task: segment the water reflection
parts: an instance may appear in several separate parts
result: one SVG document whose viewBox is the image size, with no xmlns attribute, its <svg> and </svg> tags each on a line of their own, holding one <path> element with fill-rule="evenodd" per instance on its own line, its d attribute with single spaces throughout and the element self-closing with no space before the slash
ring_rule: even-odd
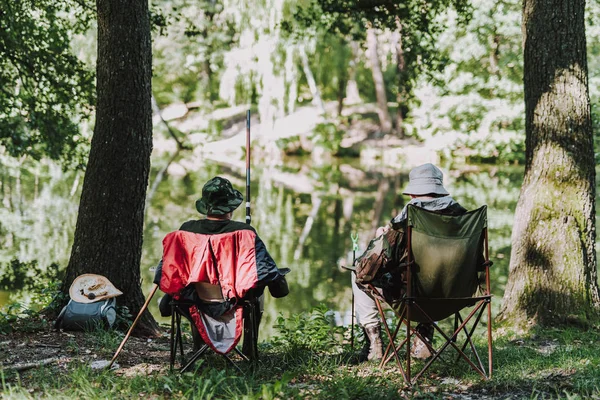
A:
<svg viewBox="0 0 600 400">
<path fill-rule="evenodd" d="M 310 160 L 292 159 L 285 162 L 286 168 L 254 167 L 252 174 L 252 221 L 271 254 L 280 267 L 288 267 L 293 271 L 288 276 L 290 295 L 282 299 L 273 299 L 267 294 L 262 335 L 269 336 L 274 321 L 279 314 L 288 315 L 305 311 L 321 304 L 340 312 L 341 319 L 349 319 L 351 307 L 351 292 L 348 273 L 340 266 L 352 262 L 351 232 L 358 232 L 360 248 L 364 250 L 376 227 L 388 221 L 403 207 L 407 199 L 400 194 L 408 179 L 407 174 L 393 171 L 364 171 L 350 162 L 342 162 L 311 168 Z M 446 186 L 458 201 L 468 208 L 475 208 L 483 204 L 489 204 L 490 253 L 497 258 L 494 271 L 496 279 L 495 292 L 500 300 L 507 276 L 512 220 L 522 175 L 521 168 L 491 168 L 470 166 L 467 171 L 453 171 L 447 175 Z M 152 265 L 160 258 L 161 240 L 166 233 L 179 227 L 184 220 L 201 218 L 194 206 L 204 183 L 213 176 L 218 174 L 229 178 L 236 187 L 243 190 L 245 183 L 244 167 L 206 163 L 195 171 L 185 167 L 187 159 L 173 161 L 171 171 L 177 171 L 178 176 L 168 175 L 158 188 L 147 212 L 143 265 Z M 244 211 L 241 207 L 234 214 L 234 219 L 244 221 Z M 151 274 L 147 273 L 146 278 L 149 283 Z"/>
<path fill-rule="evenodd" d="M 285 167 L 254 165 L 252 172 L 252 222 L 278 265 L 293 270 L 288 276 L 290 294 L 284 299 L 274 299 L 267 294 L 261 335 L 263 339 L 272 334 L 272 325 L 279 314 L 287 315 L 304 311 L 321 304 L 348 316 L 351 309 L 350 276 L 340 265 L 352 262 L 352 232 L 358 233 L 360 249 L 364 249 L 376 227 L 394 217 L 408 200 L 400 194 L 407 181 L 407 174 L 388 169 L 365 171 L 353 161 L 337 161 L 327 165 L 312 165 L 310 160 L 295 158 L 284 161 Z M 2 207 L 0 225 L 0 273 L 4 276 L 11 260 L 17 258 L 23 261 L 36 260 L 41 268 L 54 262 L 66 267 L 72 239 L 79 196 L 79 177 L 76 173 L 61 174 L 46 165 L 35 174 L 27 173 L 32 167 L 2 165 L 2 203 L 12 207 Z M 204 183 L 215 175 L 227 176 L 240 191 L 245 187 L 245 167 L 236 161 L 225 164 L 195 159 L 188 155 L 178 156 L 167 155 L 154 159 L 145 224 L 143 253 L 141 261 L 144 293 L 149 293 L 152 282 L 152 269 L 162 256 L 162 238 L 187 220 L 201 218 L 194 206 Z M 522 169 L 470 166 L 447 173 L 445 185 L 457 200 L 467 208 L 489 204 L 490 252 L 494 258 L 495 292 L 501 298 L 507 274 L 512 220 L 522 176 Z M 24 299 L 24 294 L 12 288 L 11 301 Z M 243 221 L 245 211 L 241 206 L 234 214 L 234 219 Z M 155 301 L 150 309 L 159 321 L 166 323 L 158 314 Z M 20 176 L 17 190 L 16 173 Z"/>
</svg>

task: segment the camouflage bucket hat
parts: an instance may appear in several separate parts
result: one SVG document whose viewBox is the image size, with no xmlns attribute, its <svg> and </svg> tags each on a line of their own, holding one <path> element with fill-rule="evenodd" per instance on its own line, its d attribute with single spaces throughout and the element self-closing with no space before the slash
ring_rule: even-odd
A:
<svg viewBox="0 0 600 400">
<path fill-rule="evenodd" d="M 234 189 L 230 181 L 224 178 L 217 176 L 208 181 L 204 186 L 202 190 L 202 198 L 196 201 L 196 209 L 202 214 L 222 215 L 234 211 L 243 201 L 243 195 L 239 191 Z"/>
</svg>

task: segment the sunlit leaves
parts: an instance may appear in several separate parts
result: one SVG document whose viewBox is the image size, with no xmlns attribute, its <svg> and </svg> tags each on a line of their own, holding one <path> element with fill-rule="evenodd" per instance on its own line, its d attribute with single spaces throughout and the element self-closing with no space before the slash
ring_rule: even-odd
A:
<svg viewBox="0 0 600 400">
<path fill-rule="evenodd" d="M 72 162 L 78 162 L 78 147 L 87 141 L 80 133 L 78 124 L 87 113 L 93 103 L 94 75 L 71 51 L 71 40 L 74 34 L 85 30 L 93 14 L 89 4 L 83 2 L 42 0 L 38 1 L 27 0 L 23 1 L 0 0 L 0 143 L 13 155 L 28 155 L 38 158 L 45 155 L 55 159 L 68 159 Z"/>
</svg>

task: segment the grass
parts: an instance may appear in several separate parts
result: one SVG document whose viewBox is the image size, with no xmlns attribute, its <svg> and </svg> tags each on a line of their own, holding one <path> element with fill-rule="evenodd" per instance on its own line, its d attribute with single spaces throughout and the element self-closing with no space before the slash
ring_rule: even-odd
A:
<svg viewBox="0 0 600 400">
<path fill-rule="evenodd" d="M 168 368 L 139 374 L 120 374 L 116 371 L 94 370 L 84 363 L 72 363 L 60 370 L 58 366 L 32 369 L 19 375 L 2 372 L 2 399 L 45 398 L 124 399 L 136 398 L 167 399 L 375 399 L 419 398 L 428 399 L 469 397 L 473 399 L 486 398 L 575 399 L 600 398 L 600 334 L 597 330 L 583 331 L 574 328 L 554 329 L 533 332 L 523 337 L 512 332 L 496 331 L 494 346 L 494 375 L 492 380 L 484 381 L 464 363 L 454 363 L 455 357 L 446 357 L 450 362 L 433 365 L 419 384 L 411 388 L 406 387 L 395 365 L 390 364 L 381 370 L 376 363 L 352 364 L 352 351 L 341 341 L 350 332 L 329 326 L 326 310 L 318 309 L 287 320 L 280 319 L 277 324 L 280 333 L 269 342 L 261 344 L 261 359 L 253 370 L 240 361 L 245 373 L 241 374 L 226 365 L 220 357 L 210 356 L 197 363 L 195 371 L 183 374 L 169 372 Z M 86 346 L 113 348 L 117 346 L 122 336 L 113 332 L 105 332 L 90 339 Z M 484 342 L 478 341 L 477 346 L 481 353 L 486 354 Z M 165 358 L 163 367 L 169 364 Z"/>
</svg>

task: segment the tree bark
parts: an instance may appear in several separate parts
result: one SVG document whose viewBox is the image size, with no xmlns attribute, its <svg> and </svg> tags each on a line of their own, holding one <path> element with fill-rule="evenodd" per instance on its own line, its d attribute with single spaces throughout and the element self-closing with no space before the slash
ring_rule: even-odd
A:
<svg viewBox="0 0 600 400">
<path fill-rule="evenodd" d="M 140 263 L 142 248 L 144 205 L 148 181 L 152 143 L 151 72 L 151 43 L 148 2 L 144 0 L 97 0 L 98 39 L 96 123 L 84 180 L 72 250 L 62 290 L 67 293 L 70 285 L 77 276 L 84 273 L 93 273 L 106 276 L 124 294 L 117 299 L 119 306 L 127 306 L 132 314 L 136 315 L 144 303 L 144 297 L 140 285 Z M 159 328 L 150 313 L 146 311 L 136 330 L 138 334 L 155 334 Z"/>
<path fill-rule="evenodd" d="M 588 86 L 584 10 L 585 0 L 525 0 L 523 10 L 524 52 L 524 77 L 526 120 L 526 156 L 525 175 L 515 215 L 509 276 L 500 318 L 520 327 L 536 325 L 546 326 L 570 323 L 587 326 L 598 316 L 599 304 L 595 242 L 595 166 Z"/>
<path fill-rule="evenodd" d="M 375 87 L 379 120 L 381 132 L 384 135 L 389 134 L 392 130 L 392 122 L 387 103 L 387 98 L 385 84 L 378 53 L 378 43 L 376 31 L 372 28 L 367 29 L 367 41 L 369 57 Z"/>
<path fill-rule="evenodd" d="M 403 108 L 407 100 L 407 92 L 406 88 L 407 84 L 406 71 L 406 63 L 402 38 L 402 25 L 398 22 L 398 30 L 396 33 L 395 41 L 396 55 L 396 65 L 398 84 L 398 90 L 396 98 L 397 103 L 396 122 L 396 131 L 399 138 L 405 138 L 404 121 Z"/>
</svg>

